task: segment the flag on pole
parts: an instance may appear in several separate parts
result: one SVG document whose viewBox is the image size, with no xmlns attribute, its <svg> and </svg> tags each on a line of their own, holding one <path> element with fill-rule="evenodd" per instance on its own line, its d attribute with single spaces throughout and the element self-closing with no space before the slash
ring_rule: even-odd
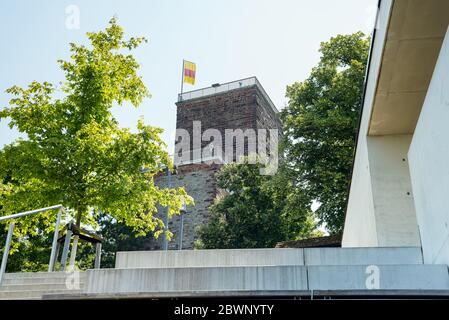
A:
<svg viewBox="0 0 449 320">
<path fill-rule="evenodd" d="M 188 83 L 194 86 L 195 82 L 196 64 L 192 62 L 188 61 L 184 61 L 183 66 L 184 64 L 183 77 L 183 81 L 184 83 Z"/>
</svg>

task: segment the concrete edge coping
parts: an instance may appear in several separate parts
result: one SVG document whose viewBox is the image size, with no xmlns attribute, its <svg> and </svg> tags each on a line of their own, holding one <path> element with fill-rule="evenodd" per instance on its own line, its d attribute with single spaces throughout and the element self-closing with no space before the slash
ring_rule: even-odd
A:
<svg viewBox="0 0 449 320">
<path fill-rule="evenodd" d="M 21 272 L 5 273 L 3 279 L 9 279 L 17 277 L 24 278 L 35 278 L 44 277 L 46 278 L 50 276 L 50 277 L 54 277 L 56 278 L 61 277 L 61 278 L 66 276 L 67 274 L 71 274 L 71 272 L 62 271 L 58 271 L 56 272 Z M 77 270 L 77 271 L 80 275 L 84 275 L 86 270 Z M 86 269 L 89 270 L 91 269 Z"/>
<path fill-rule="evenodd" d="M 146 250 L 128 251 L 118 251 L 115 255 L 130 254 L 159 254 L 163 253 L 168 254 L 188 254 L 193 252 L 194 254 L 199 253 L 207 253 L 230 252 L 253 252 L 257 251 L 261 252 L 266 251 L 301 251 L 307 248 L 255 248 L 253 249 L 211 249 L 189 250 L 150 250 L 144 251 Z"/>
<path fill-rule="evenodd" d="M 260 291 L 187 291 L 128 293 L 102 294 L 90 294 L 84 293 L 72 294 L 68 293 L 58 294 L 44 294 L 41 299 L 54 300 L 79 300 L 128 299 L 133 299 L 158 298 L 162 299 L 181 298 L 227 298 L 231 297 L 242 298 L 273 297 L 283 298 L 290 297 L 305 297 L 309 298 L 334 296 L 337 297 L 357 297 L 361 296 L 372 297 L 390 297 L 392 298 L 400 296 L 409 297 L 422 297 L 429 296 L 449 298 L 449 290 L 398 290 L 392 289 L 390 290 L 309 290 L 277 291 L 268 291 L 264 290 Z"/>
<path fill-rule="evenodd" d="M 240 252 L 251 251 L 284 251 L 291 250 L 289 251 L 312 250 L 319 250 L 323 249 L 330 250 L 366 250 L 395 249 L 414 249 L 421 250 L 421 248 L 417 246 L 391 247 L 384 246 L 386 247 L 320 247 L 312 248 L 314 247 L 296 248 L 261 248 L 239 249 L 211 249 L 189 250 L 152 250 L 120 251 L 116 252 L 117 255 L 133 253 L 136 254 L 143 254 L 162 253 L 164 252 L 170 254 L 188 254 L 188 252 L 211 252 L 215 251 L 220 252 L 229 252 L 236 251 Z"/>
<path fill-rule="evenodd" d="M 86 270 L 86 275 L 95 272 L 100 272 L 130 270 L 152 270 L 193 269 L 220 269 L 224 268 L 228 269 L 237 268 L 271 268 L 269 267 L 278 268 L 288 267 L 309 268 L 314 268 L 337 267 L 341 268 L 360 267 L 367 267 L 373 264 L 366 263 L 364 264 L 356 264 L 346 265 L 336 264 L 314 265 L 299 265 L 295 264 L 289 265 L 249 265 L 227 266 L 184 266 L 162 267 L 142 267 L 120 268 L 113 268 L 91 269 Z M 381 264 L 375 265 L 380 268 L 385 267 L 389 268 L 395 266 L 413 267 L 438 268 L 447 267 L 449 273 L 449 266 L 442 264 L 414 264 L 409 263 L 405 264 Z"/>
</svg>

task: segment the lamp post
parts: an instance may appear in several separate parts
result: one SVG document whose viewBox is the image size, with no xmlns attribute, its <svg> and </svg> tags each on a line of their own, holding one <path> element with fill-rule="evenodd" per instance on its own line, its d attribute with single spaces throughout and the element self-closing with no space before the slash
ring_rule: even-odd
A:
<svg viewBox="0 0 449 320">
<path fill-rule="evenodd" d="M 164 233 L 163 246 L 163 250 L 168 250 L 168 240 L 167 236 L 168 230 L 168 212 L 169 208 L 167 206 L 166 209 L 164 220 Z M 171 188 L 171 172 L 169 168 L 167 166 L 167 174 L 168 184 L 168 188 Z"/>
<path fill-rule="evenodd" d="M 179 245 L 178 249 L 181 250 L 182 250 L 183 234 L 184 216 L 184 215 L 186 212 L 186 204 L 184 198 L 182 201 L 182 206 L 180 211 L 181 215 L 180 231 L 179 240 Z"/>
</svg>

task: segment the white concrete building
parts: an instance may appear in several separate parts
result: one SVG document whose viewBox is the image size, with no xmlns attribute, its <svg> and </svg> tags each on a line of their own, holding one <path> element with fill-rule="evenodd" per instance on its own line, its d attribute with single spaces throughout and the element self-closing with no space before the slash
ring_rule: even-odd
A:
<svg viewBox="0 0 449 320">
<path fill-rule="evenodd" d="M 381 0 L 376 28 L 373 38 L 359 129 L 356 153 L 342 243 L 342 247 L 391 247 L 414 246 L 421 247 L 425 264 L 449 264 L 449 45 L 449 0 Z"/>
</svg>

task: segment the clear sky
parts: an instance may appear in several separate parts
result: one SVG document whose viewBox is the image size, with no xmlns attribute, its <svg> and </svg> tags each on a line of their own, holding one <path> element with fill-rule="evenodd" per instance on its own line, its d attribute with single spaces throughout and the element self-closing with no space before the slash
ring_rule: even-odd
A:
<svg viewBox="0 0 449 320">
<path fill-rule="evenodd" d="M 133 53 L 142 66 L 140 72 L 152 96 L 137 109 L 130 106 L 115 107 L 113 112 L 123 127 L 135 128 L 138 118 L 143 115 L 146 123 L 161 127 L 165 130 L 163 137 L 172 151 L 176 118 L 176 108 L 174 104 L 180 91 L 182 59 L 190 60 L 197 64 L 197 81 L 195 86 L 184 85 L 184 92 L 209 86 L 213 83 L 222 83 L 256 75 L 279 110 L 286 105 L 285 91 L 286 86 L 296 81 L 304 80 L 319 60 L 319 44 L 333 36 L 361 31 L 370 34 L 373 29 L 377 0 L 163 0 L 73 0 L 69 1 L 33 0 L 1 0 L 0 5 L 0 38 L 1 42 L 0 61 L 0 108 L 6 106 L 10 98 L 4 91 L 12 85 L 25 86 L 33 80 L 50 82 L 56 84 L 63 79 L 63 74 L 56 63 L 57 59 L 68 59 L 69 42 L 85 43 L 85 32 L 105 29 L 110 18 L 115 15 L 128 36 L 145 36 L 150 40 Z M 75 4 L 80 12 L 79 29 L 66 28 L 66 7 Z M 0 148 L 18 137 L 18 133 L 8 128 L 5 120 L 0 125 Z"/>
</svg>

